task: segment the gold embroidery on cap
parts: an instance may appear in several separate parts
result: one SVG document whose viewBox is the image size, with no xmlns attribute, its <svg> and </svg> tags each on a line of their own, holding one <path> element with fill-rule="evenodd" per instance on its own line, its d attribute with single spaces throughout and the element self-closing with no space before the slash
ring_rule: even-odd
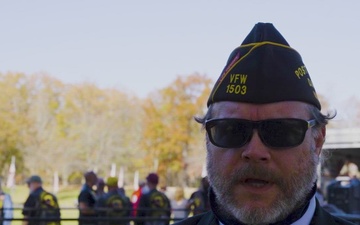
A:
<svg viewBox="0 0 360 225">
<path fill-rule="evenodd" d="M 246 74 L 230 74 L 230 83 L 227 85 L 226 92 L 232 94 L 232 93 L 244 95 L 246 94 L 247 88 L 246 83 L 248 75 Z"/>
<path fill-rule="evenodd" d="M 307 67 L 306 69 L 305 65 L 302 66 L 298 68 L 294 71 L 295 75 L 299 78 L 297 79 L 301 79 L 302 76 L 303 78 L 303 76 L 308 74 Z"/>
<path fill-rule="evenodd" d="M 235 49 L 235 50 L 239 48 L 252 47 L 248 52 L 235 62 L 232 65 L 224 71 L 224 73 L 220 76 L 218 84 L 214 89 L 213 94 L 212 92 L 211 100 L 214 101 L 214 97 L 218 89 L 221 85 L 224 80 L 228 75 L 231 70 L 241 61 L 245 58 L 255 49 L 264 45 L 272 45 L 285 48 L 290 49 L 296 52 L 298 52 L 297 51 L 289 46 L 282 44 L 277 43 L 273 42 L 265 41 L 263 42 L 251 43 L 239 46 L 239 47 Z M 238 85 L 231 84 L 227 85 L 226 93 L 231 93 L 240 94 L 245 95 L 247 90 L 247 85 Z M 246 74 L 245 82 L 246 82 L 247 76 Z"/>
</svg>

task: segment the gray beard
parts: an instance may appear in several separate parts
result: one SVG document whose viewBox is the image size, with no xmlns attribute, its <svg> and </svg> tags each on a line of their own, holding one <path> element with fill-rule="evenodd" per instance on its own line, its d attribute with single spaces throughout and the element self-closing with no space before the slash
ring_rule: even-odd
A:
<svg viewBox="0 0 360 225">
<path fill-rule="evenodd" d="M 310 159 L 303 159 L 299 162 L 302 166 L 290 179 L 286 180 L 278 174 L 264 167 L 252 164 L 248 164 L 240 169 L 233 171 L 230 177 L 223 177 L 218 171 L 218 170 L 212 167 L 210 161 L 211 156 L 208 153 L 207 163 L 207 167 L 210 184 L 215 194 L 218 205 L 222 207 L 226 213 L 228 213 L 243 223 L 251 225 L 260 225 L 272 223 L 283 220 L 300 205 L 305 204 L 306 197 L 311 191 L 317 177 L 316 170 L 318 162 L 318 157 L 314 151 L 311 151 Z M 266 180 L 270 180 L 275 182 L 281 190 L 279 195 L 270 207 L 261 207 L 253 208 L 245 206 L 240 207 L 232 195 L 235 184 L 238 184 L 240 179 L 245 176 L 260 177 Z"/>
</svg>

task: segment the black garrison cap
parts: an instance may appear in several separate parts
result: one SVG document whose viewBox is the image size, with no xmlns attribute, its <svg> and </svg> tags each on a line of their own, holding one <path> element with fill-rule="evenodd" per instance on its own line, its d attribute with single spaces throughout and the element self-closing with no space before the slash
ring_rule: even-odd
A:
<svg viewBox="0 0 360 225">
<path fill-rule="evenodd" d="M 271 103 L 285 101 L 299 101 L 311 104 L 321 110 L 321 105 L 318 99 L 310 77 L 299 53 L 290 46 L 284 38 L 271 23 L 257 23 L 240 46 L 233 51 L 230 56 L 227 63 L 215 85 L 208 100 L 208 106 L 215 102 L 224 101 L 245 102 L 258 104 Z"/>
</svg>

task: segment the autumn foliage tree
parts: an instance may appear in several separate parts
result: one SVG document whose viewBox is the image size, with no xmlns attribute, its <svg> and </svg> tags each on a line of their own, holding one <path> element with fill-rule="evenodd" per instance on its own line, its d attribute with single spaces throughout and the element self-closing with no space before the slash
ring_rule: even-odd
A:
<svg viewBox="0 0 360 225">
<path fill-rule="evenodd" d="M 188 157 L 190 152 L 199 147 L 203 141 L 200 131 L 200 127 L 194 120 L 194 116 L 203 114 L 207 97 L 209 96 L 211 80 L 199 74 L 195 74 L 187 77 L 179 77 L 167 87 L 159 91 L 154 93 L 145 101 L 143 106 L 146 117 L 143 122 L 144 123 L 142 145 L 146 153 L 146 161 L 148 168 L 154 170 L 163 176 L 167 180 L 169 184 L 177 184 L 187 182 Z"/>
<path fill-rule="evenodd" d="M 0 99 L 0 165 L 4 165 L 0 169 L 1 174 L 5 173 L 9 167 L 11 157 L 16 156 L 20 165 L 18 169 L 23 169 L 22 163 L 23 155 L 21 151 L 24 145 L 24 136 L 25 132 L 24 127 L 28 125 L 27 115 L 29 108 L 29 99 L 30 91 L 26 85 L 26 76 L 22 74 L 10 73 L 6 74 L 0 74 L 0 88 L 1 92 Z"/>
<path fill-rule="evenodd" d="M 132 168 L 132 162 L 125 158 L 139 151 L 139 144 L 140 122 L 142 115 L 138 97 L 113 89 L 100 89 L 96 85 L 87 83 L 74 85 L 66 84 L 45 74 L 38 74 L 29 76 L 19 73 L 0 74 L 0 86 L 2 93 L 0 97 L 0 162 L 2 162 L 1 172 L 3 177 L 6 177 L 10 162 L 11 156 L 16 156 L 17 175 L 22 175 L 22 181 L 27 176 L 35 173 L 43 176 L 46 182 L 52 182 L 52 177 L 55 172 L 59 173 L 65 186 L 70 173 L 81 172 L 90 169 L 96 169 L 105 176 L 109 172 L 111 163 L 117 163 Z"/>
<path fill-rule="evenodd" d="M 0 74 L 0 164 L 0 175 L 6 178 L 11 157 L 16 156 L 17 181 L 22 181 L 31 174 L 38 174 L 43 176 L 45 182 L 50 183 L 55 172 L 59 174 L 62 185 L 67 185 L 74 175 L 81 176 L 82 172 L 89 169 L 96 170 L 100 176 L 108 177 L 112 163 L 118 165 L 118 170 L 122 167 L 126 170 L 125 179 L 126 184 L 130 184 L 136 171 L 140 172 L 140 179 L 144 179 L 148 172 L 158 172 L 166 185 L 185 185 L 194 184 L 201 173 L 205 160 L 204 131 L 194 120 L 194 116 L 202 116 L 206 111 L 206 102 L 213 83 L 206 75 L 194 74 L 187 76 L 179 76 L 167 86 L 152 93 L 143 99 L 117 89 L 100 88 L 95 84 L 91 83 L 67 84 L 46 74 L 27 75 L 20 73 Z M 319 95 L 325 112 L 328 104 L 325 98 Z M 355 106 L 359 101 L 355 99 L 350 102 Z M 353 117 L 358 116 L 357 110 Z"/>
</svg>

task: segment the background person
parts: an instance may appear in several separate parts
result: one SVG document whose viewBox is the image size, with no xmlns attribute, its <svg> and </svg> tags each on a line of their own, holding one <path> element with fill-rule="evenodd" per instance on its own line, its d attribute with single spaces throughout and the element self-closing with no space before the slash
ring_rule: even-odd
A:
<svg viewBox="0 0 360 225">
<path fill-rule="evenodd" d="M 144 189 L 148 189 L 148 191 L 144 192 L 141 196 L 139 201 L 137 219 L 141 219 L 136 222 L 137 225 L 168 225 L 170 220 L 171 210 L 171 205 L 169 200 L 167 196 L 163 193 L 156 189 L 159 182 L 159 176 L 155 173 L 150 173 L 146 178 L 147 183 Z M 145 219 L 149 217 L 151 219 Z M 159 218 L 161 220 L 155 220 Z"/>
<path fill-rule="evenodd" d="M 351 179 L 358 178 L 359 176 L 359 172 L 358 167 L 355 163 L 351 161 L 351 157 L 347 155 L 343 166 L 340 171 L 339 175 L 342 176 L 347 176 L 351 178 Z"/>
<path fill-rule="evenodd" d="M 105 190 L 104 190 L 106 185 L 104 179 L 102 178 L 98 178 L 97 180 L 96 189 L 95 193 L 96 193 L 97 198 L 99 198 L 104 195 L 106 194 Z"/>
<path fill-rule="evenodd" d="M 22 212 L 24 218 L 23 225 L 60 225 L 60 208 L 56 196 L 44 190 L 42 186 L 42 181 L 41 177 L 37 175 L 33 175 L 26 182 L 29 188 L 30 193 L 24 204 L 24 208 Z M 54 221 L 40 220 L 43 219 L 48 219 L 53 217 Z"/>
<path fill-rule="evenodd" d="M 138 207 L 140 198 L 142 194 L 142 189 L 146 184 L 146 182 L 142 181 L 139 184 L 139 188 L 132 193 L 131 198 L 132 205 L 133 209 L 132 214 L 135 218 L 137 214 L 136 208 L 137 209 Z"/>
<path fill-rule="evenodd" d="M 208 110 L 205 117 L 195 119 L 203 125 L 206 131 L 207 170 L 210 186 L 209 196 L 211 211 L 180 221 L 177 225 L 212 225 L 257 224 L 346 225 L 351 223 L 331 215 L 322 208 L 315 198 L 317 174 L 317 170 L 326 132 L 326 123 L 334 116 L 324 115 L 320 112 L 321 106 L 307 70 L 298 52 L 294 50 L 271 23 L 257 23 L 240 46 L 231 53 L 226 65 L 215 85 L 207 102 Z"/>
<path fill-rule="evenodd" d="M 99 216 L 108 218 L 113 219 L 120 219 L 118 220 L 114 220 L 108 221 L 104 220 L 99 223 L 101 225 L 125 225 L 129 224 L 132 208 L 130 200 L 123 192 L 118 186 L 118 179 L 115 177 L 109 177 L 106 183 L 108 190 L 106 194 L 99 198 L 96 204 L 96 208 L 99 212 Z"/>
<path fill-rule="evenodd" d="M 0 219 L 12 219 L 13 217 L 13 203 L 10 195 L 4 192 L 2 188 L 1 178 L 0 180 Z M 11 220 L 5 220 L 1 222 L 0 223 L 2 225 L 9 225 L 11 224 Z"/>
<path fill-rule="evenodd" d="M 188 204 L 190 208 L 193 215 L 196 215 L 207 211 L 210 210 L 210 205 L 208 197 L 209 193 L 209 182 L 207 177 L 203 177 L 201 180 L 199 189 L 191 194 L 190 198 L 189 199 Z"/>
<path fill-rule="evenodd" d="M 171 205 L 172 213 L 172 217 L 175 221 L 180 220 L 181 220 L 188 217 L 189 212 L 189 208 L 188 201 L 185 197 L 184 194 L 184 189 L 180 187 L 177 187 L 174 194 L 174 198 L 170 201 Z"/>
<path fill-rule="evenodd" d="M 93 191 L 93 186 L 97 184 L 97 175 L 92 171 L 91 171 L 84 173 L 85 183 L 82 188 L 78 197 L 79 219 L 79 225 L 96 225 L 97 223 L 96 219 L 97 215 L 97 214 L 94 208 L 96 201 L 96 194 L 94 190 Z"/>
</svg>

